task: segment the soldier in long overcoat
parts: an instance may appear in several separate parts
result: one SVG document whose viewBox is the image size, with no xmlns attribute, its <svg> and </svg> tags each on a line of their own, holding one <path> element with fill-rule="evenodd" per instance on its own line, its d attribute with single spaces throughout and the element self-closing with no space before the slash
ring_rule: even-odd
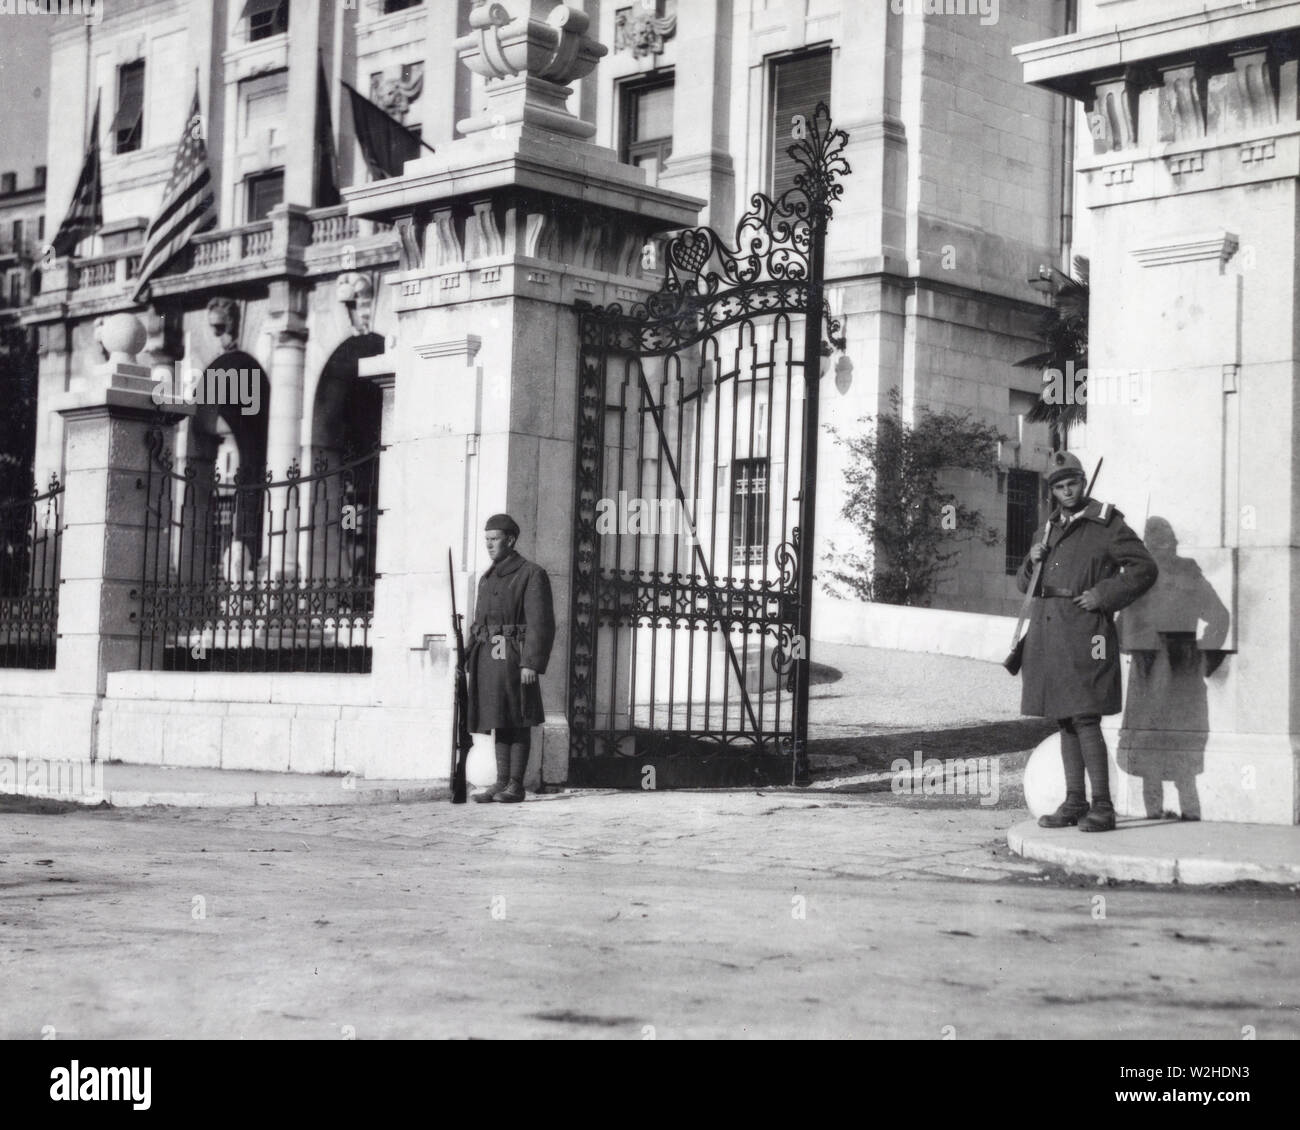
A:
<svg viewBox="0 0 1300 1130">
<path fill-rule="evenodd" d="M 1028 592 L 1036 562 L 1043 562 L 1024 645 L 1022 672 L 1022 714 L 1057 719 L 1066 779 L 1066 800 L 1055 812 L 1039 818 L 1043 827 L 1079 826 L 1082 831 L 1105 831 L 1115 828 L 1115 815 L 1110 793 L 1107 752 L 1100 728 L 1100 716 L 1120 713 L 1122 706 L 1120 663 L 1113 614 L 1136 600 L 1154 584 L 1159 570 L 1140 539 L 1113 506 L 1087 498 L 1082 463 L 1069 452 L 1055 452 L 1049 460 L 1049 484 L 1059 509 L 1038 534 L 1017 575 L 1020 592 Z M 1091 810 L 1085 795 L 1085 768 L 1092 795 Z"/>
<path fill-rule="evenodd" d="M 485 541 L 492 564 L 479 583 L 466 661 L 469 688 L 468 719 L 471 732 L 494 733 L 497 774 L 495 785 L 474 795 L 474 801 L 518 802 L 524 799 L 523 779 L 531 747 L 531 727 L 544 723 L 544 713 L 538 676 L 545 673 L 555 633 L 551 587 L 546 571 L 514 550 L 520 527 L 506 514 L 496 514 L 485 524 Z"/>
</svg>

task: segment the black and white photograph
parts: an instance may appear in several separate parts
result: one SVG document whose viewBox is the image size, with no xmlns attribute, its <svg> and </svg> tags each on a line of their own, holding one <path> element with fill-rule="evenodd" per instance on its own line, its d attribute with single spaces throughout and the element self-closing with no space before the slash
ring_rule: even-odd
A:
<svg viewBox="0 0 1300 1130">
<path fill-rule="evenodd" d="M 83 1101 L 147 1112 L 257 1041 L 332 1043 L 328 1072 L 364 1041 L 1088 1041 L 1079 1109 L 1248 1106 L 1268 1083 L 1256 1045 L 1300 1038 L 1300 0 L 0 0 L 0 1003 L 0 1039 L 39 1042 L 20 1091 L 36 1112 Z M 161 1048 L 217 1040 L 211 1063 Z"/>
</svg>

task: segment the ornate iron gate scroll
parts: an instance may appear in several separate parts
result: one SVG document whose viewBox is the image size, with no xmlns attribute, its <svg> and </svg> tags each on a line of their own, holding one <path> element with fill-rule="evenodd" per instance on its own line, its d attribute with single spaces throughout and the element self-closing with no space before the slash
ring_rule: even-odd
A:
<svg viewBox="0 0 1300 1130">
<path fill-rule="evenodd" d="M 823 296 L 824 242 L 833 202 L 841 195 L 846 133 L 831 128 L 828 108 L 820 103 L 789 152 L 803 170 L 778 202 L 756 193 L 738 225 L 734 250 L 708 227 L 682 231 L 668 244 L 663 287 L 643 304 L 580 309 L 572 615 L 569 660 L 570 783 L 648 788 L 807 783 L 807 712 L 820 363 L 824 332 L 842 346 Z"/>
</svg>

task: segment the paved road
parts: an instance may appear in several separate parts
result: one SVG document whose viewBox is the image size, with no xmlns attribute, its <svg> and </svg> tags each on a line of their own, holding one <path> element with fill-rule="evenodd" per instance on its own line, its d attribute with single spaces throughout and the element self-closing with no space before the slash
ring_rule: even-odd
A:
<svg viewBox="0 0 1300 1130">
<path fill-rule="evenodd" d="M 1066 881 L 1007 854 L 1004 831 L 1024 810 L 952 798 L 784 792 L 565 794 L 515 806 L 426 804 L 337 808 L 146 810 L 0 816 L 0 1037 L 116 1038 L 679 1037 L 1239 1038 L 1247 1025 L 1262 1039 L 1300 1037 L 1300 964 L 1296 956 L 1297 895 L 1291 890 L 1186 891 Z"/>
</svg>

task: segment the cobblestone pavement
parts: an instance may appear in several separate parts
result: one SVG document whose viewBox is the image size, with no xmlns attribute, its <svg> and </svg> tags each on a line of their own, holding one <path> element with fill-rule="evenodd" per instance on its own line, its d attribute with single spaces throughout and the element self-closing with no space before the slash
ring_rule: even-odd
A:
<svg viewBox="0 0 1300 1130">
<path fill-rule="evenodd" d="M 114 1038 L 676 1037 L 1239 1038 L 1248 1025 L 1263 1039 L 1300 1037 L 1300 980 L 1294 940 L 1298 906 L 1295 891 L 1241 888 L 1193 892 L 1067 880 L 1007 854 L 1005 828 L 1025 815 L 1010 796 L 987 808 L 967 798 L 777 792 L 570 793 L 510 806 L 436 803 L 329 808 L 143 810 L 0 816 L 0 1037 Z"/>
</svg>

